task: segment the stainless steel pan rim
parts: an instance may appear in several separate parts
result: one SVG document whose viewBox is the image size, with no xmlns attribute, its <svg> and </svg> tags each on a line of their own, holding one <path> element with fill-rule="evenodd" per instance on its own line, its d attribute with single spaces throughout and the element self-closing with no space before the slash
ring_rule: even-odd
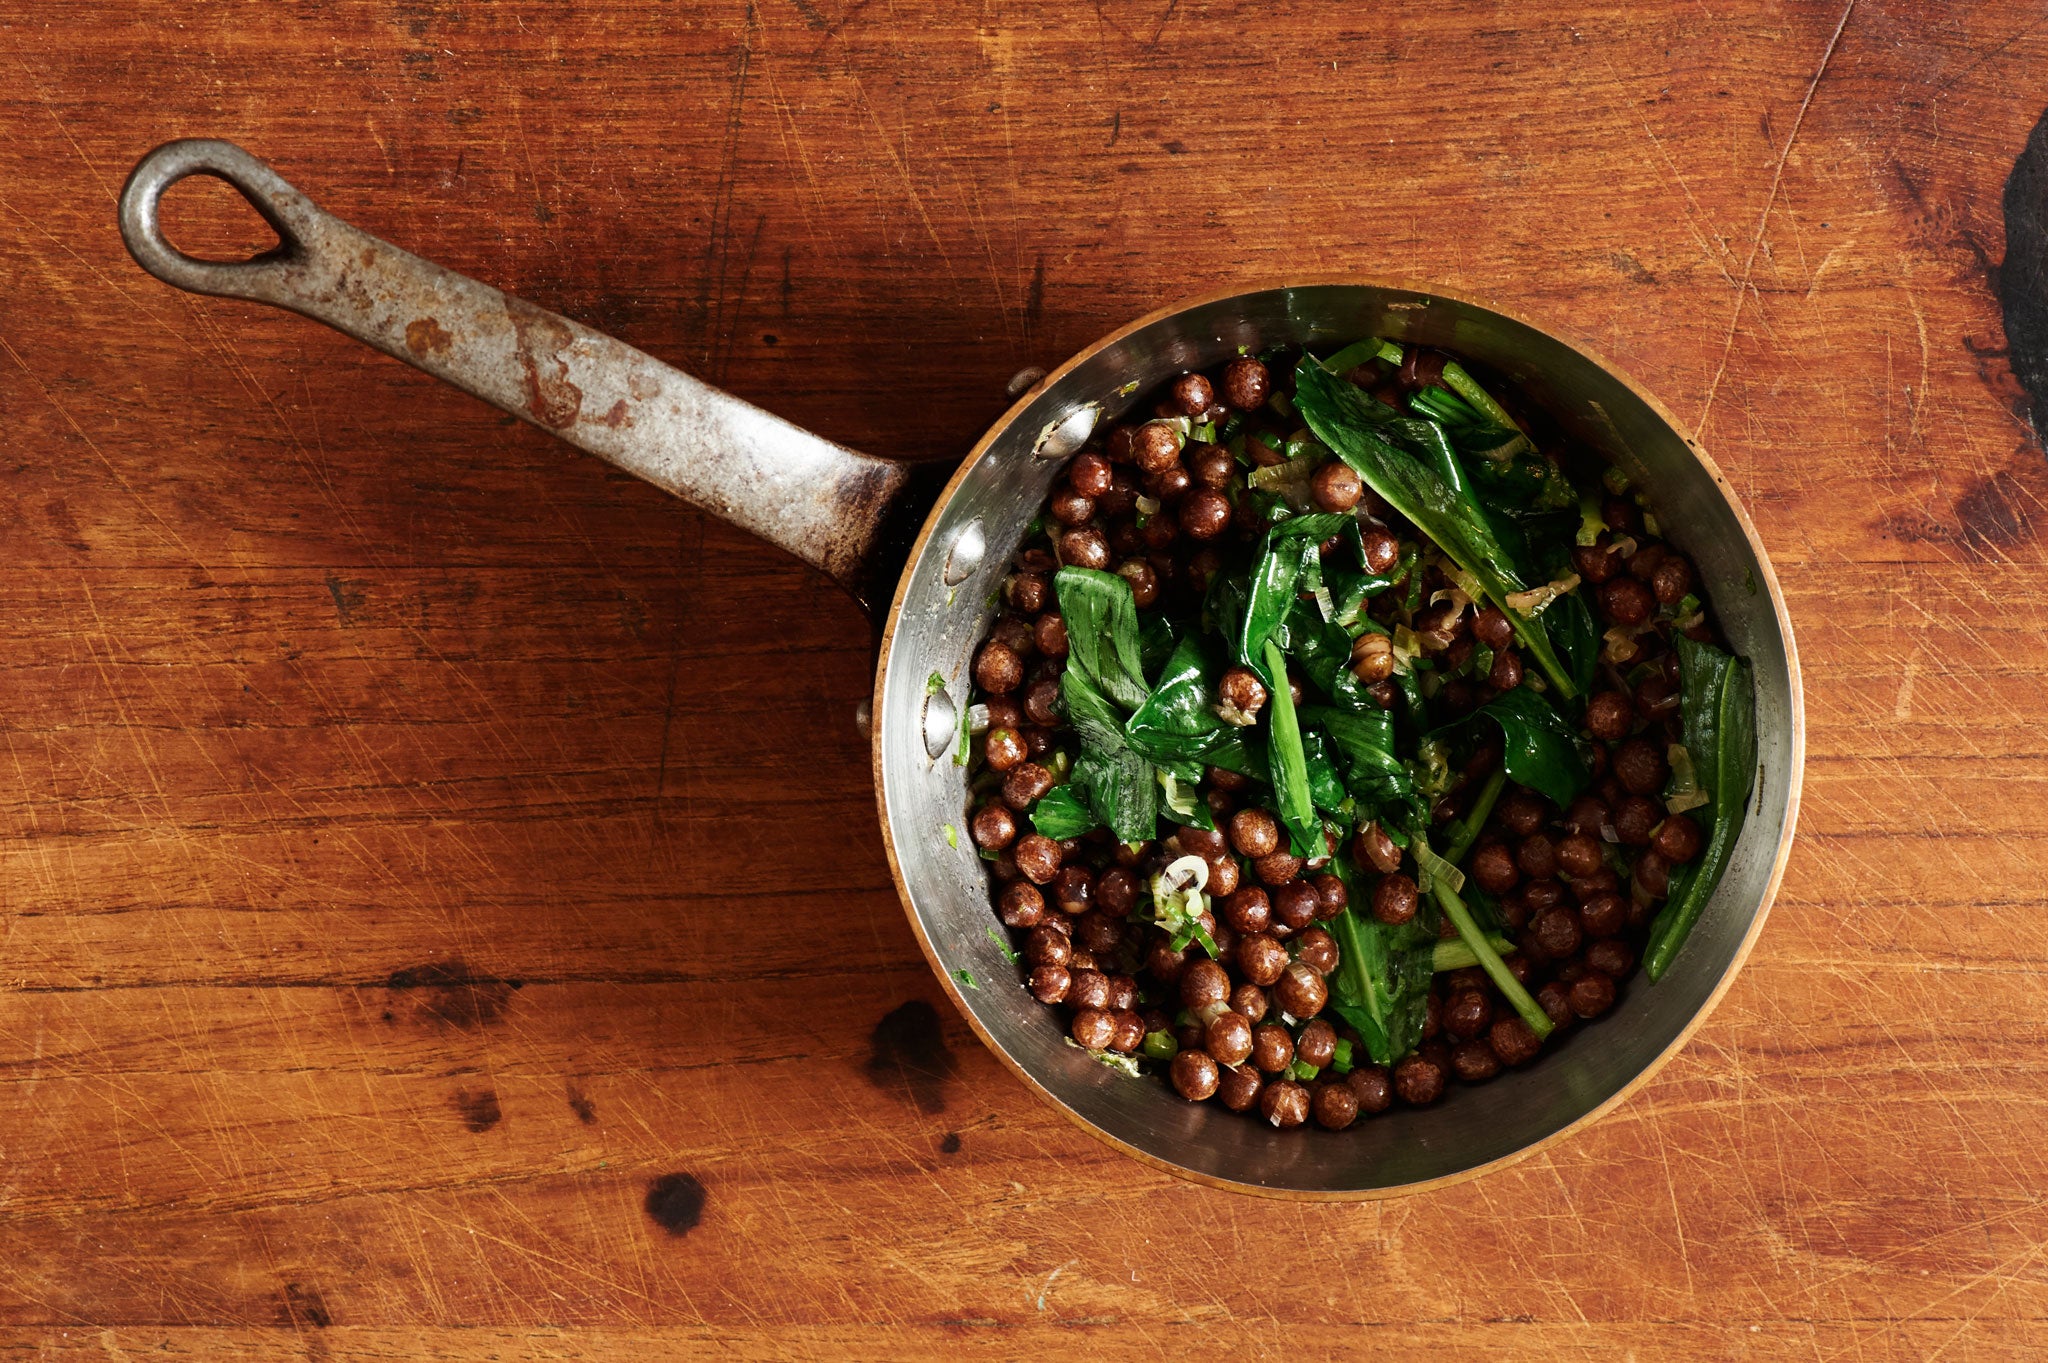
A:
<svg viewBox="0 0 2048 1363">
<path fill-rule="evenodd" d="M 1555 338 L 1500 307 L 1439 290 L 1336 275 L 1207 294 L 1160 309 L 1106 336 L 1041 379 L 983 436 L 944 487 L 915 541 L 886 618 L 873 699 L 872 753 L 884 846 L 913 931 L 943 988 L 977 1035 L 1022 1081 L 1091 1135 L 1156 1169 L 1215 1187 L 1273 1197 L 1312 1200 L 1369 1200 L 1448 1186 L 1512 1164 L 1588 1125 L 1627 1099 L 1679 1051 L 1725 994 L 1757 939 L 1779 887 L 1794 835 L 1804 758 L 1803 697 L 1789 614 L 1766 551 L 1723 473 L 1655 399 L 1587 350 Z M 1158 1080 L 1133 1080 L 1098 1066 L 1071 1047 L 1051 1061 L 1058 1077 L 1047 1082 L 1047 1049 L 1021 1055 L 1014 1029 L 989 1025 L 993 990 L 1038 1012 L 1044 1031 L 1057 1034 L 1056 1012 L 1032 1001 L 1009 968 L 996 968 L 970 935 L 953 932 L 958 885 L 934 890 L 935 877 L 906 864 L 906 843 L 929 838 L 892 807 L 891 752 L 903 753 L 919 727 L 902 722 L 901 691 L 925 692 L 934 671 L 948 678 L 944 699 L 965 703 L 967 652 L 936 658 L 898 649 L 899 633 L 937 559 L 964 528 L 980 546 L 981 570 L 949 586 L 950 608 L 977 621 L 968 637 L 978 637 L 992 612 L 966 588 L 985 594 L 1016 545 L 982 516 L 964 516 L 962 504 L 988 461 L 1008 456 L 1014 474 L 1049 484 L 1050 471 L 1034 470 L 1025 452 L 1065 424 L 1092 424 L 1073 415 L 1096 403 L 1113 414 L 1135 392 L 1147 392 L 1165 373 L 1142 375 L 1106 389 L 1084 383 L 1090 361 L 1204 310 L 1244 315 L 1250 301 L 1333 290 L 1380 298 L 1394 319 L 1485 315 L 1509 330 L 1539 338 L 1614 385 L 1678 443 L 1710 484 L 1735 528 L 1781 655 L 1779 723 L 1770 737 L 1758 797 L 1773 806 L 1745 827 L 1742 848 L 1752 866 L 1762 860 L 1761 889 L 1752 895 L 1717 893 L 1705 921 L 1747 917 L 1696 1006 L 1627 1077 L 1587 1096 L 1577 1110 L 1506 1148 L 1420 1178 L 1339 1186 L 1315 1177 L 1344 1143 L 1381 1124 L 1410 1126 L 1419 1140 L 1442 1143 L 1470 1137 L 1471 1098 L 1504 1083 L 1539 1081 L 1564 1058 L 1547 1052 L 1531 1067 L 1479 1089 L 1460 1088 L 1434 1109 L 1390 1113 L 1342 1132 L 1272 1132 L 1252 1118 L 1185 1104 Z M 1073 1099 L 1077 1072 L 1082 1086 L 1141 1095 L 1138 1104 L 1203 1114 L 1290 1156 L 1278 1177 L 1260 1177 L 1256 1158 L 1235 1169 L 1177 1158 L 1082 1110 Z M 1584 1033 L 1581 1045 L 1597 1047 L 1626 1034 L 1631 1005 L 1700 966 L 1696 942 L 1658 987 L 1636 979 L 1617 1013 Z M 1209 346 L 1161 347 L 1177 367 L 1207 367 L 1242 345 L 1308 338 L 1263 335 L 1251 342 L 1216 335 Z M 969 889 L 967 915 L 995 928 L 985 889 Z M 1685 525 L 1666 523 L 1665 534 L 1696 555 Z M 1368 332 L 1338 328 L 1321 339 L 1346 342 Z M 1658 503 L 1658 480 L 1631 469 Z M 965 827 L 965 789 L 961 789 L 953 827 Z M 918 763 L 926 771 L 945 771 L 949 756 Z M 1626 467 L 1633 451 L 1602 448 Z M 1776 658 L 1760 658 L 1760 690 Z M 1710 597 L 1718 605 L 1729 583 Z"/>
</svg>

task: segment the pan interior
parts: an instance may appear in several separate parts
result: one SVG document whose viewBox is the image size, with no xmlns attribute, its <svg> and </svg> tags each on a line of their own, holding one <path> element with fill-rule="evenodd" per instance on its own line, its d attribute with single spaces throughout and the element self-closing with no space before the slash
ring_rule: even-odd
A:
<svg viewBox="0 0 2048 1363">
<path fill-rule="evenodd" d="M 1772 894 L 1796 806 L 1801 728 L 1794 653 L 1773 578 L 1726 485 L 1655 407 L 1589 357 L 1532 327 L 1472 303 L 1403 289 L 1353 284 L 1311 284 L 1211 299 L 1143 320 L 1056 370 L 983 440 L 935 509 L 900 589 L 876 690 L 876 748 L 885 832 L 915 926 L 949 991 L 987 1042 L 1019 1072 L 1098 1134 L 1185 1174 L 1271 1193 L 1365 1197 L 1466 1173 L 1522 1152 L 1603 1107 L 1677 1046 L 1744 954 Z M 935 673 L 951 701 L 965 702 L 972 649 L 989 623 L 1007 564 L 1064 461 L 1033 453 L 1042 441 L 1057 447 L 1090 403 L 1114 418 L 1165 379 L 1280 343 L 1306 344 L 1321 351 L 1372 335 L 1448 348 L 1497 368 L 1544 405 L 1568 432 L 1605 453 L 1645 489 L 1668 536 L 1692 557 L 1728 640 L 1756 664 L 1760 775 L 1753 805 L 1729 869 L 1672 970 L 1654 987 L 1637 975 L 1610 1016 L 1569 1035 L 1530 1066 L 1478 1087 L 1457 1086 L 1433 1109 L 1393 1111 L 1340 1132 L 1275 1130 L 1214 1104 L 1188 1105 L 1159 1080 L 1126 1078 L 1067 1043 L 1056 1011 L 1032 1000 L 996 940 L 984 869 L 965 833 L 966 770 L 924 733 Z M 953 549 L 986 542 L 971 571 Z"/>
</svg>

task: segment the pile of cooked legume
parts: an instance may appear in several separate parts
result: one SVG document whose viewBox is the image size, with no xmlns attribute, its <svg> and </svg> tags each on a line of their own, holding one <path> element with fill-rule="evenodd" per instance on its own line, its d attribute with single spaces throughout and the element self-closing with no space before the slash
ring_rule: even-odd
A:
<svg viewBox="0 0 2048 1363">
<path fill-rule="evenodd" d="M 1694 571 L 1623 476 L 1560 438 L 1540 413 L 1442 353 L 1367 339 L 1322 360 L 1296 351 L 1234 358 L 1214 374 L 1188 373 L 1071 459 L 1019 552 L 973 666 L 971 838 L 991 869 L 996 908 L 1030 992 L 1061 1012 L 1071 1043 L 1130 1073 L 1161 1072 L 1184 1099 L 1258 1113 L 1275 1127 L 1342 1127 L 1394 1105 L 1435 1103 L 1453 1078 L 1476 1084 L 1535 1061 L 1548 1042 L 1609 1012 L 1640 964 L 1652 982 L 1668 967 L 1729 861 L 1757 765 L 1751 669 L 1720 646 Z"/>
</svg>

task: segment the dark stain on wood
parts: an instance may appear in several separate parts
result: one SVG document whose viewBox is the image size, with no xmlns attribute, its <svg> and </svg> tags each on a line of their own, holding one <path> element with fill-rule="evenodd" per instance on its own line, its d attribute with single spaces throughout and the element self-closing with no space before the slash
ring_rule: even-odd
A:
<svg viewBox="0 0 2048 1363">
<path fill-rule="evenodd" d="M 595 1124 L 597 1119 L 594 1105 L 576 1085 L 572 1084 L 567 1089 L 567 1101 L 568 1105 L 579 1121 L 586 1126 Z"/>
<path fill-rule="evenodd" d="M 502 1120 L 502 1110 L 496 1091 L 488 1089 L 477 1091 L 462 1089 L 457 1091 L 452 1100 L 453 1106 L 471 1132 L 480 1133 L 490 1130 Z"/>
<path fill-rule="evenodd" d="M 941 1153 L 950 1154 L 957 1153 L 961 1148 L 962 1142 L 960 1134 L 956 1131 L 945 1133 L 940 1144 Z"/>
<path fill-rule="evenodd" d="M 699 1224 L 708 1195 L 704 1185 L 692 1174 L 677 1172 L 660 1176 L 650 1183 L 643 1204 L 646 1214 L 672 1236 L 683 1237 Z"/>
<path fill-rule="evenodd" d="M 332 1324 L 332 1318 L 321 1294 L 315 1287 L 297 1282 L 288 1282 L 283 1287 L 280 1314 L 283 1323 L 299 1330 L 306 1327 L 327 1328 Z"/>
<path fill-rule="evenodd" d="M 933 1114 L 945 1111 L 945 1085 L 956 1069 L 956 1060 L 944 1038 L 939 1015 L 931 1003 L 916 998 L 890 1011 L 876 1025 L 871 1036 L 872 1053 L 866 1069 L 874 1085 L 897 1093 L 924 1113 Z"/>
<path fill-rule="evenodd" d="M 1978 480 L 1957 499 L 1955 512 L 1961 538 L 1965 546 L 1982 551 L 1997 551 L 2025 542 L 2032 534 L 2032 521 L 2025 504 L 2033 499 L 2011 472 L 2001 472 Z"/>
<path fill-rule="evenodd" d="M 2012 370 L 2031 398 L 2031 418 L 2037 437 L 2048 424 L 2048 113 L 2044 113 L 2032 130 L 2006 182 L 2003 201 L 2006 242 L 2004 262 L 1993 281 L 2000 298 Z"/>
<path fill-rule="evenodd" d="M 404 995 L 411 1004 L 413 1017 L 418 1021 L 468 1030 L 495 1023 L 503 1014 L 520 982 L 473 975 L 459 956 L 444 960 L 401 969 L 390 974 L 384 987 L 395 994 Z M 394 1020 L 391 1012 L 386 1013 L 387 1020 Z"/>
</svg>

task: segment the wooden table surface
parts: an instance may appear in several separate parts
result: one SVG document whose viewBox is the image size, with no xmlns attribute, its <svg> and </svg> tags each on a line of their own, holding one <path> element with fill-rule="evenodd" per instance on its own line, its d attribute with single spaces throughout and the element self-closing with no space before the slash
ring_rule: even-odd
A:
<svg viewBox="0 0 2048 1363">
<path fill-rule="evenodd" d="M 2021 0 L 1548 6 L 1141 0 L 1041 3 L 318 0 L 225 6 L 0 2 L 0 1359 L 79 1351 L 114 1358 L 772 1358 L 1322 1356 L 1699 1359 L 2039 1358 L 2048 1348 L 2048 918 L 2047 472 L 2023 380 L 2048 393 L 2047 183 L 2048 15 Z M 1803 824 L 1774 914 L 1733 992 L 1681 1056 L 1611 1116 L 1513 1169 L 1436 1194 L 1359 1207 L 1270 1203 L 1178 1183 L 1108 1151 L 1027 1094 L 948 1008 L 908 931 L 883 859 L 855 705 L 869 685 L 869 626 L 816 574 L 640 484 L 303 319 L 161 287 L 124 257 L 112 211 L 125 170 L 157 141 L 230 136 L 366 229 L 577 317 L 857 448 L 920 459 L 956 456 L 1005 405 L 1004 382 L 1173 297 L 1297 271 L 1406 277 L 1509 302 L 1620 363 L 1700 432 L 1745 500 L 1785 582 L 1805 666 L 1810 742 Z M 224 252 L 259 240 L 224 192 L 188 185 L 168 212 L 180 241 Z"/>
</svg>

